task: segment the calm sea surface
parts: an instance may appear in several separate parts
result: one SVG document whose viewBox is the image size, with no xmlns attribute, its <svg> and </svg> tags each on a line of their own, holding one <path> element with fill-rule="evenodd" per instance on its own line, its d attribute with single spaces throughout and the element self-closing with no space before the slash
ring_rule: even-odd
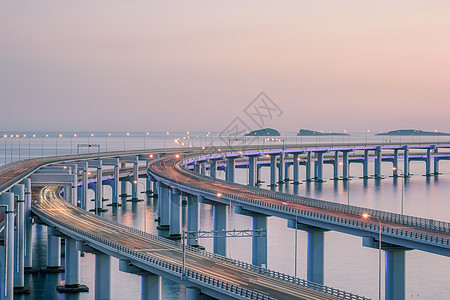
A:
<svg viewBox="0 0 450 300">
<path fill-rule="evenodd" d="M 86 148 L 85 144 L 100 145 L 100 151 L 125 150 L 151 148 L 169 148 L 192 145 L 197 146 L 214 145 L 222 148 L 227 143 L 214 134 L 196 133 L 129 133 L 93 133 L 77 133 L 76 137 L 71 133 L 43 133 L 9 133 L 7 138 L 0 138 L 0 163 L 35 157 L 82 153 L 98 151 L 98 146 Z M 376 299 L 378 294 L 378 250 L 362 247 L 361 238 L 336 232 L 326 232 L 325 237 L 325 284 L 330 286 Z M 362 165 L 351 165 L 352 180 L 348 183 L 329 180 L 322 184 L 312 183 L 295 186 L 288 183 L 276 188 L 281 191 L 299 195 L 305 195 L 325 200 L 372 208 L 399 213 L 401 205 L 401 182 L 388 177 L 392 173 L 390 164 L 382 163 L 382 172 L 386 179 L 380 180 L 364 180 L 359 178 L 362 174 Z M 443 174 L 436 177 L 424 177 L 425 162 L 411 162 L 411 172 L 415 175 L 405 182 L 404 206 L 405 214 L 436 219 L 449 222 L 450 200 L 450 161 L 441 161 L 440 170 Z M 450 260 L 446 257 L 413 250 L 406 253 L 406 299 L 445 299 L 450 292 L 448 273 L 450 269 Z M 64 274 L 25 275 L 26 285 L 32 287 L 32 294 L 16 299 L 94 299 L 94 255 L 86 254 L 81 260 L 81 283 L 90 287 L 90 292 L 77 295 L 66 295 L 57 293 L 55 288 L 64 278 Z M 295 230 L 287 228 L 287 221 L 271 216 L 268 220 L 268 268 L 294 275 L 294 242 Z M 164 236 L 167 232 L 157 230 L 155 220 L 157 211 L 155 200 L 151 198 L 143 202 L 133 203 L 128 202 L 126 206 L 110 209 L 101 215 L 107 218 L 152 233 Z M 253 143 L 279 145 L 283 143 L 332 143 L 377 142 L 389 141 L 396 142 L 442 142 L 436 137 L 427 138 L 409 137 L 397 138 L 362 135 L 347 137 L 321 138 L 301 138 L 289 133 L 276 141 L 253 140 Z M 140 277 L 118 271 L 118 260 L 112 258 L 112 299 L 140 299 Z M 46 260 L 46 226 L 34 225 L 33 261 L 34 267 L 44 267 Z M 251 262 L 251 238 L 246 238 L 228 239 L 228 254 L 233 258 Z M 306 279 L 306 233 L 298 230 L 298 276 Z M 163 278 L 163 299 L 184 299 L 184 287 Z M 236 229 L 251 228 L 251 218 L 236 214 L 230 208 L 229 228 Z M 213 226 L 212 208 L 202 203 L 200 215 L 201 230 L 211 230 Z M 248 177 L 247 169 L 236 169 L 236 181 L 245 184 Z M 206 239 L 199 241 L 208 251 L 212 251 L 212 240 Z M 324 165 L 324 178 L 332 178 L 332 166 Z M 264 168 L 262 172 L 263 181 L 269 182 L 269 168 Z M 111 188 L 104 187 L 105 198 L 111 198 Z M 94 192 L 89 189 L 89 198 L 94 199 Z M 300 174 L 304 177 L 304 167 L 300 167 Z M 373 175 L 373 162 L 368 169 Z M 218 176 L 224 177 L 223 171 Z M 139 183 L 139 190 L 144 187 Z"/>
</svg>

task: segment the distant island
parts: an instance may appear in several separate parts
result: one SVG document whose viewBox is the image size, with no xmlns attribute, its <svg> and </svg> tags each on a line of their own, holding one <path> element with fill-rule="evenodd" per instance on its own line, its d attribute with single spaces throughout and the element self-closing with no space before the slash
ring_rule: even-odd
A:
<svg viewBox="0 0 450 300">
<path fill-rule="evenodd" d="M 261 129 L 252 131 L 244 135 L 247 136 L 280 136 L 280 134 L 277 130 L 270 128 L 264 128 L 266 129 Z"/>
<path fill-rule="evenodd" d="M 350 135 L 346 133 L 342 133 L 324 132 L 320 132 L 311 130 L 301 129 L 300 129 L 297 134 L 299 136 L 346 136 Z"/>
<path fill-rule="evenodd" d="M 413 129 L 405 129 L 401 130 L 395 130 L 383 133 L 379 133 L 374 135 L 381 136 L 410 136 L 414 135 L 423 136 L 449 136 L 450 134 L 450 133 L 446 133 L 434 131 L 433 132 L 429 131 L 425 131 Z"/>
</svg>

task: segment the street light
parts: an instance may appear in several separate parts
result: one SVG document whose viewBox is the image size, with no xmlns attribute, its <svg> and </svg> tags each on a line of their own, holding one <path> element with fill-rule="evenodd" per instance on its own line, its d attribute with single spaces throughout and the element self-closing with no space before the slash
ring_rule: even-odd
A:
<svg viewBox="0 0 450 300">
<path fill-rule="evenodd" d="M 124 137 L 124 152 L 126 149 L 126 137 L 131 135 L 130 134 L 128 131 Z"/>
<path fill-rule="evenodd" d="M 149 132 L 146 132 L 145 136 L 144 134 L 144 151 L 146 148 L 146 136 L 150 135 L 149 134 Z"/>
<path fill-rule="evenodd" d="M 6 166 L 7 154 L 7 139 L 8 135 L 6 134 L 3 135 L 4 141 L 4 163 Z"/>
<path fill-rule="evenodd" d="M 167 136 L 171 133 L 167 132 L 166 133 L 164 136 L 164 150 L 166 147 L 166 136 Z"/>
<path fill-rule="evenodd" d="M 106 152 L 108 152 L 108 137 L 112 136 L 111 135 L 111 133 L 108 133 L 106 137 Z"/>
<path fill-rule="evenodd" d="M 43 148 L 44 150 L 44 137 L 47 138 L 48 136 L 48 134 L 46 134 L 42 136 L 41 139 L 41 149 L 42 153 L 41 156 L 43 157 L 44 152 Z"/>
<path fill-rule="evenodd" d="M 62 134 L 59 134 L 56 138 L 56 156 L 58 156 L 58 138 L 62 138 Z"/>
<path fill-rule="evenodd" d="M 401 171 L 401 176 L 405 177 L 404 178 L 401 182 L 402 182 L 401 195 L 401 215 L 403 215 L 404 209 L 404 181 L 406 177 L 402 169 L 395 167 L 393 167 L 393 171 L 397 171 L 397 170 Z"/>
<path fill-rule="evenodd" d="M 378 284 L 379 300 L 381 300 L 381 247 L 382 243 L 381 238 L 381 222 L 379 218 L 370 216 L 368 213 L 363 213 L 362 216 L 365 219 L 374 218 L 378 221 L 379 229 L 379 244 L 378 251 L 379 249 L 378 266 Z"/>
<path fill-rule="evenodd" d="M 70 153 L 72 156 L 72 147 L 73 137 L 77 137 L 77 135 L 75 132 L 72 137 L 71 135 L 71 139 L 70 142 L 71 140 L 70 147 Z"/>
</svg>

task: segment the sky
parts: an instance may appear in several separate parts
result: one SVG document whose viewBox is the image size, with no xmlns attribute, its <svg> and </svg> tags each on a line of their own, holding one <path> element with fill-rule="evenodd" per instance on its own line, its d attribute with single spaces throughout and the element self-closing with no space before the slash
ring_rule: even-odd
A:
<svg viewBox="0 0 450 300">
<path fill-rule="evenodd" d="M 450 132 L 449 112 L 450 104 L 450 1 L 383 0 L 365 1 L 356 0 L 274 1 L 118 1 L 114 0 L 82 1 L 1 1 L 0 6 L 0 98 L 1 108 L 0 131 L 15 130 L 58 131 L 221 131 L 237 118 L 244 121 L 251 130 L 262 126 L 245 114 L 246 108 L 263 91 L 280 110 L 262 125 L 291 133 L 301 128 L 328 131 L 383 131 L 409 128 Z"/>
</svg>

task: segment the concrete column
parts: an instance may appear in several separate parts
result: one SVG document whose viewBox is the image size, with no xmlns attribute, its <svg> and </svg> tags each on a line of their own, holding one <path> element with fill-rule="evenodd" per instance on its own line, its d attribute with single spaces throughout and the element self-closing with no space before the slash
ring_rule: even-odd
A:
<svg viewBox="0 0 450 300">
<path fill-rule="evenodd" d="M 315 175 L 316 179 L 321 182 L 323 181 L 323 152 L 317 152 L 317 171 Z"/>
<path fill-rule="evenodd" d="M 1 210 L 5 211 L 4 220 L 4 240 L 5 238 L 4 246 L 0 246 L 0 249 L 5 251 L 0 251 L 0 257 L 1 259 L 0 264 L 2 273 L 0 275 L 2 281 L 0 285 L 0 299 L 5 299 L 12 300 L 14 292 L 14 194 L 5 192 L 0 195 L 0 200 Z"/>
<path fill-rule="evenodd" d="M 75 206 L 77 206 L 77 175 L 75 174 L 71 174 L 72 179 L 72 183 L 68 185 L 64 188 L 66 200 L 70 203 Z"/>
<path fill-rule="evenodd" d="M 194 164 L 194 170 L 193 168 L 194 173 L 199 174 L 200 174 L 200 165 L 198 161 L 195 161 Z"/>
<path fill-rule="evenodd" d="M 159 216 L 160 220 L 159 224 L 158 229 L 169 229 L 170 227 L 170 215 L 169 194 L 169 187 L 165 185 L 160 182 L 159 185 L 159 199 L 158 203 L 159 207 Z"/>
<path fill-rule="evenodd" d="M 251 186 L 255 186 L 256 184 L 256 175 L 257 169 L 256 171 L 257 166 L 256 161 L 256 156 L 248 156 L 248 158 L 249 166 L 248 164 L 249 170 L 249 180 L 248 185 Z"/>
<path fill-rule="evenodd" d="M 426 167 L 426 176 L 431 176 L 431 150 L 433 149 L 427 149 Z"/>
<path fill-rule="evenodd" d="M 168 238 L 173 239 L 180 239 L 181 237 L 181 219 L 182 221 L 181 211 L 182 205 L 181 194 L 179 190 L 175 188 L 171 188 L 170 191 L 170 229 Z"/>
<path fill-rule="evenodd" d="M 24 270 L 30 270 L 32 267 L 32 233 L 31 210 L 31 180 L 28 178 L 24 178 L 23 182 L 25 186 L 25 209 L 24 220 L 25 224 L 24 231 L 25 236 L 24 265 Z"/>
<path fill-rule="evenodd" d="M 120 196 L 123 198 L 127 197 L 128 196 L 127 191 L 127 182 L 125 181 L 121 181 L 121 192 Z M 126 167 L 126 163 L 121 163 L 120 167 L 121 169 L 125 169 Z"/>
<path fill-rule="evenodd" d="M 405 249 L 399 249 L 397 250 L 389 250 L 385 251 L 385 299 L 390 300 L 405 299 Z"/>
<path fill-rule="evenodd" d="M 289 182 L 290 178 L 289 176 L 290 164 L 289 164 L 285 162 L 284 165 L 284 180 L 285 182 Z"/>
<path fill-rule="evenodd" d="M 294 153 L 293 156 L 293 183 L 295 184 L 299 184 L 299 155 L 298 153 Z"/>
<path fill-rule="evenodd" d="M 147 274 L 141 276 L 141 299 L 144 300 L 161 300 L 162 298 L 161 289 L 162 291 L 162 285 L 161 276 L 149 273 L 145 273 Z"/>
<path fill-rule="evenodd" d="M 54 228 L 50 227 L 47 227 L 47 269 L 51 269 L 60 270 L 61 268 L 61 241 L 60 237 L 55 236 L 55 232 Z"/>
<path fill-rule="evenodd" d="M 95 254 L 95 300 L 104 300 L 111 299 L 111 258 L 109 255 L 99 252 Z"/>
<path fill-rule="evenodd" d="M 235 158 L 233 157 L 227 157 L 227 163 L 226 180 L 230 182 L 234 182 L 235 178 Z"/>
<path fill-rule="evenodd" d="M 333 178 L 334 180 L 338 180 L 339 178 L 339 151 L 335 151 L 334 160 L 334 165 L 333 163 L 334 169 Z"/>
<path fill-rule="evenodd" d="M 381 153 L 381 146 L 377 146 L 375 152 L 376 150 L 375 168 L 375 177 L 376 179 L 380 179 L 381 177 L 381 164 L 382 160 Z"/>
<path fill-rule="evenodd" d="M 278 173 L 278 183 L 280 183 L 280 184 L 284 182 L 283 177 L 284 173 L 285 161 L 285 157 L 284 153 L 281 153 L 279 156 Z"/>
<path fill-rule="evenodd" d="M 209 161 L 210 165 L 210 177 L 215 178 L 216 178 L 217 168 L 217 160 L 211 160 Z"/>
<path fill-rule="evenodd" d="M 81 196 L 81 208 L 85 210 L 87 209 L 87 203 L 88 185 L 88 163 L 84 163 L 84 165 L 82 173 L 82 177 Z"/>
<path fill-rule="evenodd" d="M 409 148 L 406 144 L 406 146 L 404 146 L 404 169 L 403 169 L 405 176 L 409 176 Z"/>
<path fill-rule="evenodd" d="M 259 183 L 261 183 L 261 170 L 262 166 L 257 164 L 256 169 L 256 181 L 257 185 Z"/>
<path fill-rule="evenodd" d="M 203 196 L 198 196 L 190 195 L 189 193 L 187 200 L 187 231 L 198 231 L 199 229 L 199 202 L 203 201 Z M 194 238 L 188 238 L 187 240 L 187 244 L 192 246 L 193 245 L 198 245 L 198 241 Z"/>
<path fill-rule="evenodd" d="M 76 240 L 70 238 L 66 238 L 65 245 L 65 287 L 77 287 L 80 283 L 80 253 L 77 249 L 76 244 Z"/>
<path fill-rule="evenodd" d="M 202 175 L 206 175 L 206 162 L 201 162 L 200 167 L 200 174 Z"/>
<path fill-rule="evenodd" d="M 227 205 L 219 203 L 213 205 L 214 229 L 214 231 L 222 231 L 227 230 L 227 222 L 228 214 Z M 213 252 L 220 255 L 226 256 L 227 252 L 225 233 L 215 232 L 213 240 Z"/>
<path fill-rule="evenodd" d="M 133 163 L 133 172 L 132 191 L 132 200 L 138 200 L 138 189 L 139 171 L 139 166 L 138 159 L 136 156 L 136 162 Z"/>
<path fill-rule="evenodd" d="M 119 190 L 120 172 L 119 162 L 118 158 L 116 164 L 114 167 L 114 178 L 112 198 L 112 203 L 113 205 L 117 205 L 119 202 L 119 194 L 120 194 Z"/>
<path fill-rule="evenodd" d="M 394 149 L 394 153 L 393 168 L 393 176 L 396 177 L 398 176 L 398 149 Z"/>
<path fill-rule="evenodd" d="M 186 295 L 185 299 L 188 300 L 200 300 L 200 290 L 198 288 L 194 287 L 186 287 Z"/>
<path fill-rule="evenodd" d="M 319 284 L 323 284 L 324 280 L 324 230 L 318 228 L 316 229 L 308 229 L 307 234 L 307 280 L 310 281 L 315 282 Z"/>
<path fill-rule="evenodd" d="M 152 177 L 147 174 L 146 179 L 146 195 L 148 196 L 152 194 L 153 193 L 152 188 Z"/>
<path fill-rule="evenodd" d="M 369 167 L 369 150 L 365 149 L 364 152 L 363 170 L 363 178 L 369 178 L 368 165 Z"/>
<path fill-rule="evenodd" d="M 267 235 L 263 237 L 259 237 L 253 236 L 252 239 L 252 264 L 254 265 L 267 267 Z M 253 230 L 262 229 L 267 229 L 267 215 L 255 214 L 257 215 L 252 216 L 252 220 Z"/>
<path fill-rule="evenodd" d="M 14 289 L 24 289 L 24 232 L 25 222 L 24 218 L 25 190 L 25 186 L 22 184 L 17 184 L 11 188 L 11 192 L 15 194 L 17 200 L 16 229 L 15 243 L 14 260 Z"/>
<path fill-rule="evenodd" d="M 439 159 L 438 157 L 434 157 L 434 175 L 438 175 L 439 173 Z"/>
<path fill-rule="evenodd" d="M 102 210 L 103 204 L 103 197 L 102 174 L 102 164 L 100 159 L 99 164 L 97 167 L 97 180 L 96 184 L 95 203 L 95 210 L 96 212 Z"/>
<path fill-rule="evenodd" d="M 349 178 L 349 152 L 347 151 L 343 151 L 343 180 L 348 180 Z"/>
<path fill-rule="evenodd" d="M 270 154 L 270 186 L 275 186 L 276 184 L 276 163 L 277 155 Z"/>
<path fill-rule="evenodd" d="M 307 154 L 306 161 L 306 181 L 309 182 L 311 181 L 311 159 L 312 153 L 313 152 L 309 151 L 305 154 Z"/>
</svg>

